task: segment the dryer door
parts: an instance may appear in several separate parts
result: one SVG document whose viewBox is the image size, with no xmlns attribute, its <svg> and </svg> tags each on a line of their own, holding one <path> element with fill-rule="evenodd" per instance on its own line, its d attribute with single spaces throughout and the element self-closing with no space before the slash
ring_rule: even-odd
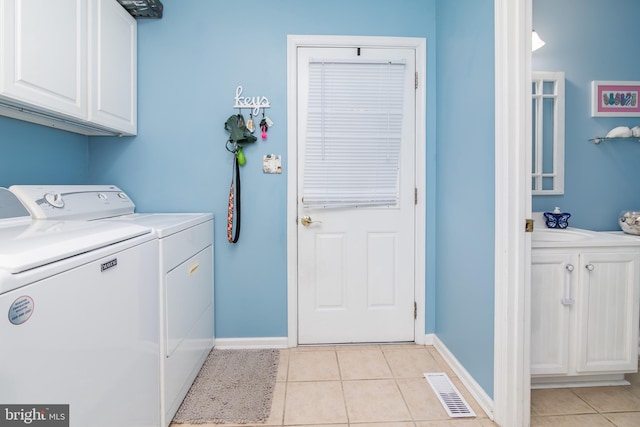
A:
<svg viewBox="0 0 640 427">
<path fill-rule="evenodd" d="M 166 311 L 165 321 L 166 341 L 166 357 L 170 357 L 182 342 L 187 339 L 190 333 L 205 312 L 213 306 L 213 246 L 208 247 L 187 260 L 167 274 L 166 281 L 165 301 Z M 213 322 L 208 336 L 190 337 L 193 341 L 185 345 L 185 349 L 197 350 L 203 339 L 213 340 Z"/>
</svg>

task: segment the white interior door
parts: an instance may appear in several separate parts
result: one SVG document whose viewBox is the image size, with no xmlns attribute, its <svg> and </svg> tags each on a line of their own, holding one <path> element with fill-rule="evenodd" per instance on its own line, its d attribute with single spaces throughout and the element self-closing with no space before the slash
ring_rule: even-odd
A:
<svg viewBox="0 0 640 427">
<path fill-rule="evenodd" d="M 300 47 L 298 51 L 297 100 L 298 186 L 297 190 L 298 236 L 298 343 L 303 344 L 404 341 L 414 341 L 415 313 L 414 279 L 415 191 L 415 49 L 330 48 Z M 313 167 L 308 152 L 313 138 L 318 136 L 318 119 L 310 115 L 310 86 L 313 63 L 334 61 L 364 66 L 363 72 L 339 84 L 353 85 L 367 79 L 367 64 L 403 64 L 400 82 L 402 89 L 401 117 L 397 132 L 391 132 L 399 138 L 397 158 L 376 163 L 372 138 L 351 135 L 341 159 L 364 173 L 347 179 L 369 181 L 390 172 L 382 169 L 396 169 L 397 186 L 394 200 L 372 203 L 348 201 L 339 206 L 324 203 L 310 204 L 309 197 L 309 179 L 304 170 Z M 368 96 L 359 96 L 357 100 L 346 97 L 341 108 L 352 110 L 344 115 L 346 121 L 369 120 L 381 103 L 380 98 L 363 101 Z M 322 121 L 322 135 L 332 133 L 332 121 Z M 351 185 L 341 185 L 340 174 L 329 173 L 330 178 L 338 179 L 337 190 Z M 367 172 L 363 164 L 376 168 L 373 174 Z M 353 152 L 353 144 L 358 144 L 357 150 Z"/>
</svg>

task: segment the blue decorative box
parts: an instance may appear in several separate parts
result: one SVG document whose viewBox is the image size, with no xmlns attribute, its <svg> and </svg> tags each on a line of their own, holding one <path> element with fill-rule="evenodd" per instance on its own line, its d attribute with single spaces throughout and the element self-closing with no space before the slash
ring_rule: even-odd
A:
<svg viewBox="0 0 640 427">
<path fill-rule="evenodd" d="M 571 216 L 571 213 L 562 212 L 557 208 L 552 212 L 544 212 L 543 214 L 546 219 L 546 224 L 548 228 L 555 228 L 564 229 L 568 227 L 568 220 Z"/>
</svg>

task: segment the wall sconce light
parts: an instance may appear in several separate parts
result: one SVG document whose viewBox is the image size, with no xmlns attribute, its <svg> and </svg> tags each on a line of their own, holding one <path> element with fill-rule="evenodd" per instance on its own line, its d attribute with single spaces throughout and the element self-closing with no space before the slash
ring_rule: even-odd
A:
<svg viewBox="0 0 640 427">
<path fill-rule="evenodd" d="M 535 51 L 547 44 L 543 41 L 535 30 L 533 30 L 532 33 L 532 51 Z"/>
</svg>

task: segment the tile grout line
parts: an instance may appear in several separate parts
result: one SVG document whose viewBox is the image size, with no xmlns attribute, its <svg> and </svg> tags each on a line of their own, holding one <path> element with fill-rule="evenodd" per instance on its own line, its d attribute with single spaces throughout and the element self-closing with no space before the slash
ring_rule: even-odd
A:
<svg viewBox="0 0 640 427">
<path fill-rule="evenodd" d="M 281 427 L 285 426 L 285 417 L 287 406 L 287 400 L 289 381 L 289 370 L 291 358 L 291 353 L 287 348 L 287 356 L 285 373 L 285 377 L 284 386 L 285 388 L 283 396 L 283 401 L 282 414 L 281 421 L 279 425 Z M 282 355 L 282 349 L 280 354 Z"/>
<path fill-rule="evenodd" d="M 575 392 L 574 388 L 569 388 L 570 392 L 574 395 L 581 401 L 584 403 L 593 410 L 594 410 L 596 414 L 602 414 L 599 410 L 592 405 L 578 394 Z"/>
<path fill-rule="evenodd" d="M 345 413 L 347 426 L 350 426 L 351 422 L 350 421 L 349 412 L 346 400 L 346 394 L 344 388 L 344 382 L 341 365 L 338 356 L 338 352 L 335 348 L 334 353 L 338 370 L 340 386 Z"/>
<path fill-rule="evenodd" d="M 414 427 L 416 426 L 416 421 L 414 415 L 411 410 L 406 400 L 406 398 L 398 382 L 398 378 L 393 370 L 391 365 L 384 350 L 380 346 L 380 350 L 390 372 L 396 388 L 399 392 L 408 414 L 409 414 L 411 419 L 410 421 Z"/>
</svg>

